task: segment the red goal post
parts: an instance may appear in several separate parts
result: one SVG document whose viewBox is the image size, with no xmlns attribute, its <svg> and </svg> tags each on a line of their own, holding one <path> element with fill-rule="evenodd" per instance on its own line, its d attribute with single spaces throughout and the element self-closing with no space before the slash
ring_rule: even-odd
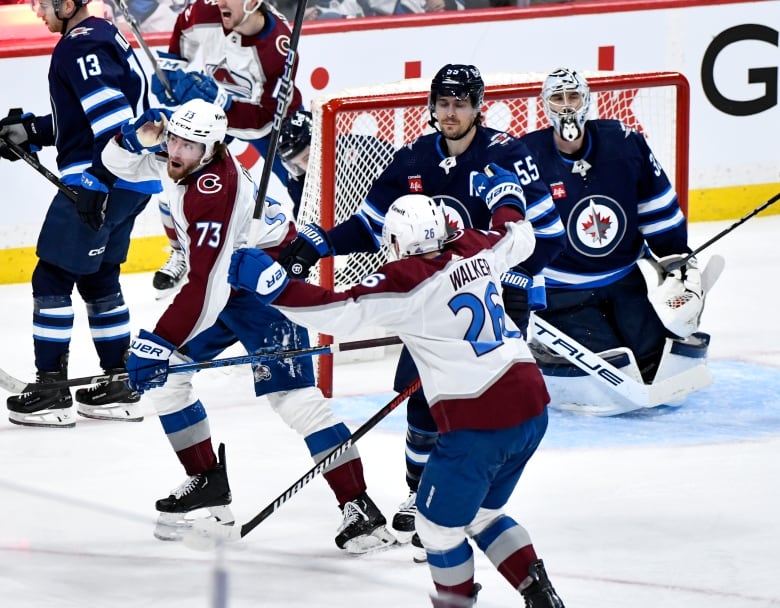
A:
<svg viewBox="0 0 780 608">
<path fill-rule="evenodd" d="M 395 150 L 429 130 L 427 100 L 431 78 L 419 78 L 341 91 L 336 94 L 315 99 L 312 103 L 313 126 L 309 165 L 298 223 L 315 222 L 327 229 L 345 220 L 357 210 L 377 174 L 388 165 Z M 592 96 L 592 118 L 615 118 L 642 132 L 676 189 L 683 211 L 687 212 L 689 117 L 690 88 L 685 76 L 675 72 L 629 73 L 605 72 L 582 72 L 590 85 Z M 485 125 L 517 135 L 548 126 L 539 97 L 545 73 L 516 73 L 482 74 L 486 84 L 483 113 Z M 355 254 L 323 259 L 312 274 L 312 280 L 328 288 L 344 289 L 354 284 L 386 260 L 384 253 L 374 254 Z M 318 360 L 318 384 L 329 397 L 333 388 L 332 355 L 324 355 Z M 332 343 L 331 336 L 320 335 L 319 343 Z"/>
</svg>

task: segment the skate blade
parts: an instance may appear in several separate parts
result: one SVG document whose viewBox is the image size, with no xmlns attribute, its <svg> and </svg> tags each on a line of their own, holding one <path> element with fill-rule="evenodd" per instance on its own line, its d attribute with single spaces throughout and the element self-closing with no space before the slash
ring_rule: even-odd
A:
<svg viewBox="0 0 780 608">
<path fill-rule="evenodd" d="M 396 538 L 399 544 L 408 544 L 411 540 L 415 532 L 414 530 L 408 531 L 399 530 L 393 527 L 392 531 Z"/>
<path fill-rule="evenodd" d="M 79 404 L 77 408 L 77 413 L 81 416 L 89 419 L 132 422 L 141 422 L 144 418 L 141 408 L 138 404 L 129 404 L 114 403 L 101 406 L 90 406 L 83 404 Z"/>
<path fill-rule="evenodd" d="M 180 282 L 170 288 L 166 289 L 160 289 L 154 288 L 155 294 L 155 300 L 159 301 L 167 298 L 178 292 L 181 286 Z"/>
<path fill-rule="evenodd" d="M 199 551 L 207 551 L 215 549 L 223 544 L 236 542 L 242 538 L 240 526 L 235 526 L 234 522 L 224 523 L 210 518 L 208 519 L 200 519 L 193 521 L 191 526 L 187 529 L 182 531 L 182 540 L 185 546 L 191 549 Z"/>
<path fill-rule="evenodd" d="M 235 519 L 229 506 L 217 506 L 198 509 L 185 513 L 160 513 L 157 520 L 153 534 L 158 540 L 167 541 L 183 541 L 188 531 L 192 529 L 194 524 L 199 521 L 213 521 L 216 525 L 227 526 L 233 526 Z M 207 508 L 210 515 L 206 517 L 197 517 L 192 515 L 205 512 Z"/>
<path fill-rule="evenodd" d="M 44 410 L 38 412 L 26 414 L 15 412 L 9 410 L 9 421 L 14 424 L 32 427 L 65 428 L 73 428 L 76 424 L 76 420 L 73 415 L 73 407 L 60 409 Z"/>
<path fill-rule="evenodd" d="M 386 526 L 381 526 L 374 530 L 369 534 L 358 536 L 345 542 L 343 550 L 349 554 L 357 556 L 380 551 L 399 545 L 395 536 L 387 530 Z"/>
</svg>

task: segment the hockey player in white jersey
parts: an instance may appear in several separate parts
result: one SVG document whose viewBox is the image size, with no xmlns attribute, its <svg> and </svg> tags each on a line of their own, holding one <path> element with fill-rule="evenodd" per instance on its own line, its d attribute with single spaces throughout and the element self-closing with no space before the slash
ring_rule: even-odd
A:
<svg viewBox="0 0 780 608">
<path fill-rule="evenodd" d="M 442 208 L 427 195 L 403 195 L 392 204 L 385 215 L 383 239 L 391 257 L 400 258 L 385 265 L 345 292 L 338 293 L 297 280 L 289 280 L 285 269 L 259 249 L 242 249 L 234 253 L 229 275 L 232 286 L 254 292 L 300 324 L 334 335 L 348 335 L 370 324 L 398 333 L 414 359 L 439 435 L 421 478 L 417 499 L 416 528 L 424 546 L 435 587 L 434 606 L 441 608 L 473 607 L 480 585 L 474 582 L 474 557 L 470 537 L 532 608 L 563 608 L 525 529 L 502 510 L 546 431 L 548 394 L 541 375 L 519 329 L 503 309 L 500 274 L 525 260 L 534 250 L 535 238 L 531 223 L 522 221 L 526 201 L 516 175 L 493 165 L 474 180 L 492 212 L 492 231 L 465 229 L 450 235 Z"/>
<path fill-rule="evenodd" d="M 155 504 L 161 515 L 155 535 L 162 539 L 176 539 L 188 513 L 206 507 L 221 523 L 232 524 L 231 497 L 222 445 L 215 456 L 207 413 L 192 384 L 194 372 L 166 375 L 170 363 L 210 360 L 238 341 L 251 353 L 309 347 L 308 333 L 250 292 L 232 292 L 226 279 L 232 251 L 247 244 L 255 203 L 255 186 L 248 173 L 231 154 L 224 143 L 227 126 L 225 112 L 218 106 L 196 98 L 182 105 L 167 121 L 168 111 L 151 109 L 141 119 L 124 124 L 121 135 L 110 141 L 103 153 L 103 161 L 112 171 L 128 180 L 161 180 L 177 229 L 180 245 L 187 256 L 189 273 L 183 286 L 151 331 L 142 330 L 132 342 L 127 365 L 130 385 L 140 393 L 159 386 L 148 395 L 158 411 L 164 431 L 189 479 Z M 351 436 L 346 426 L 334 416 L 329 402 L 315 386 L 311 358 L 273 359 L 254 366 L 254 394 L 267 397 L 272 409 L 303 438 L 315 461 Z M 343 513 L 343 522 L 336 535 L 336 544 L 350 553 L 361 553 L 396 542 L 385 528 L 385 518 L 367 495 L 361 459 L 353 447 L 323 473 Z M 268 198 L 264 207 L 256 245 L 274 254 L 296 234 L 289 206 Z"/>
</svg>

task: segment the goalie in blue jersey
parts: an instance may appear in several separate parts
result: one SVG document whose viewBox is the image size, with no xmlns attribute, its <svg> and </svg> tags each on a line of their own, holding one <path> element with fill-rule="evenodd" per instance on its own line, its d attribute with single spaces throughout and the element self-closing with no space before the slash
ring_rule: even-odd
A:
<svg viewBox="0 0 780 608">
<path fill-rule="evenodd" d="M 151 193 L 159 191 L 160 183 L 131 183 L 116 179 L 101 162 L 101 151 L 124 122 L 148 109 L 146 77 L 129 43 L 109 21 L 89 15 L 86 0 L 41 0 L 32 6 L 51 32 L 63 35 L 53 50 L 48 78 L 51 107 L 39 116 L 14 108 L 0 123 L 0 141 L 8 140 L 33 153 L 44 146 L 56 146 L 61 181 L 76 193 L 75 203 L 59 191 L 51 202 L 38 238 L 36 253 L 39 258 L 32 277 L 33 303 L 33 338 L 38 382 L 49 383 L 67 379 L 68 354 L 74 319 L 71 295 L 75 285 L 86 305 L 91 334 L 102 368 L 109 374 L 124 372 L 123 359 L 130 343 L 130 319 L 119 280 L 120 266 L 126 259 L 135 218 L 143 210 Z M 7 398 L 10 422 L 29 426 L 74 427 L 70 389 L 39 390 Z M 142 419 L 138 395 L 119 380 L 77 390 L 78 413 L 89 418 L 136 421 Z M 0 155 L 12 161 L 19 159 L 9 147 L 0 147 Z"/>
</svg>

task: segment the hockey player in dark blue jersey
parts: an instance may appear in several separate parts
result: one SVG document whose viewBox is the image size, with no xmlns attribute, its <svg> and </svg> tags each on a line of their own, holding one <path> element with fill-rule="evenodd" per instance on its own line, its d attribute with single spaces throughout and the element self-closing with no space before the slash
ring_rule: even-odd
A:
<svg viewBox="0 0 780 608">
<path fill-rule="evenodd" d="M 85 302 L 91 334 L 102 367 L 108 374 L 124 371 L 124 357 L 130 342 L 129 314 L 119 282 L 120 264 L 126 260 L 133 223 L 154 192 L 160 191 L 160 181 L 138 184 L 117 180 L 102 164 L 101 153 L 106 143 L 127 120 L 149 109 L 146 77 L 129 43 L 109 21 L 89 15 L 86 0 L 41 0 L 33 6 L 50 31 L 63 35 L 53 50 L 48 77 L 52 113 L 39 116 L 12 109 L 7 118 L 0 120 L 0 135 L 30 151 L 55 144 L 61 180 L 78 194 L 75 204 L 60 191 L 52 200 L 39 235 L 36 252 L 39 259 L 32 277 L 33 299 L 33 336 L 38 382 L 53 382 L 67 379 L 68 350 L 75 318 L 71 298 L 74 285 Z M 7 398 L 10 422 L 32 426 L 73 427 L 72 397 L 68 388 L 36 391 Z M 138 395 L 120 381 L 103 383 L 76 391 L 79 414 L 90 418 L 137 421 L 142 419 Z M 0 153 L 11 160 L 18 158 L 6 147 Z"/>
<path fill-rule="evenodd" d="M 536 159 L 566 227 L 568 244 L 564 252 L 546 267 L 547 309 L 536 314 L 596 353 L 627 348 L 632 375 L 645 382 L 667 378 L 680 365 L 672 365 L 675 348 L 663 362 L 662 357 L 669 338 L 686 338 L 696 330 L 703 303 L 700 273 L 693 257 L 668 280 L 680 287 L 676 308 L 654 298 L 636 262 L 654 265 L 664 277 L 666 269 L 689 253 L 686 220 L 678 204 L 676 192 L 642 134 L 615 120 L 588 119 L 591 98 L 588 82 L 571 69 L 557 69 L 544 80 L 541 100 L 551 126 L 521 137 Z M 630 410 L 631 404 L 610 402 L 608 395 L 594 403 L 586 377 L 582 382 L 571 379 L 561 382 L 572 386 L 558 393 L 554 365 L 548 366 L 540 359 L 553 395 L 553 405 L 580 406 L 591 413 L 610 414 Z M 702 362 L 709 336 L 698 334 L 688 340 L 691 363 Z"/>
<path fill-rule="evenodd" d="M 504 303 L 506 311 L 524 332 L 527 325 L 529 309 L 543 307 L 544 289 L 533 277 L 562 250 L 565 240 L 564 229 L 548 188 L 541 179 L 537 162 L 526 146 L 508 134 L 482 125 L 484 82 L 478 69 L 472 65 L 449 64 L 441 68 L 432 80 L 428 104 L 434 133 L 426 134 L 397 151 L 391 163 L 374 182 L 357 213 L 327 233 L 315 225 L 306 225 L 279 258 L 291 276 L 304 277 L 320 257 L 360 251 L 375 252 L 379 250 L 386 211 L 395 200 L 406 194 L 426 194 L 442 204 L 450 227 L 488 229 L 491 221 L 490 198 L 500 196 L 502 189 L 517 187 L 512 172 L 519 178 L 529 219 L 534 227 L 536 246 L 533 254 L 518 267 L 504 276 Z M 415 496 L 421 473 L 438 435 L 421 390 L 409 399 L 407 407 L 406 475 L 411 494 L 396 514 L 393 524 L 400 540 L 410 540 L 414 532 Z M 407 350 L 401 354 L 395 381 L 396 389 L 406 386 L 418 373 Z M 491 162 L 497 167 L 490 183 L 476 179 Z"/>
</svg>

